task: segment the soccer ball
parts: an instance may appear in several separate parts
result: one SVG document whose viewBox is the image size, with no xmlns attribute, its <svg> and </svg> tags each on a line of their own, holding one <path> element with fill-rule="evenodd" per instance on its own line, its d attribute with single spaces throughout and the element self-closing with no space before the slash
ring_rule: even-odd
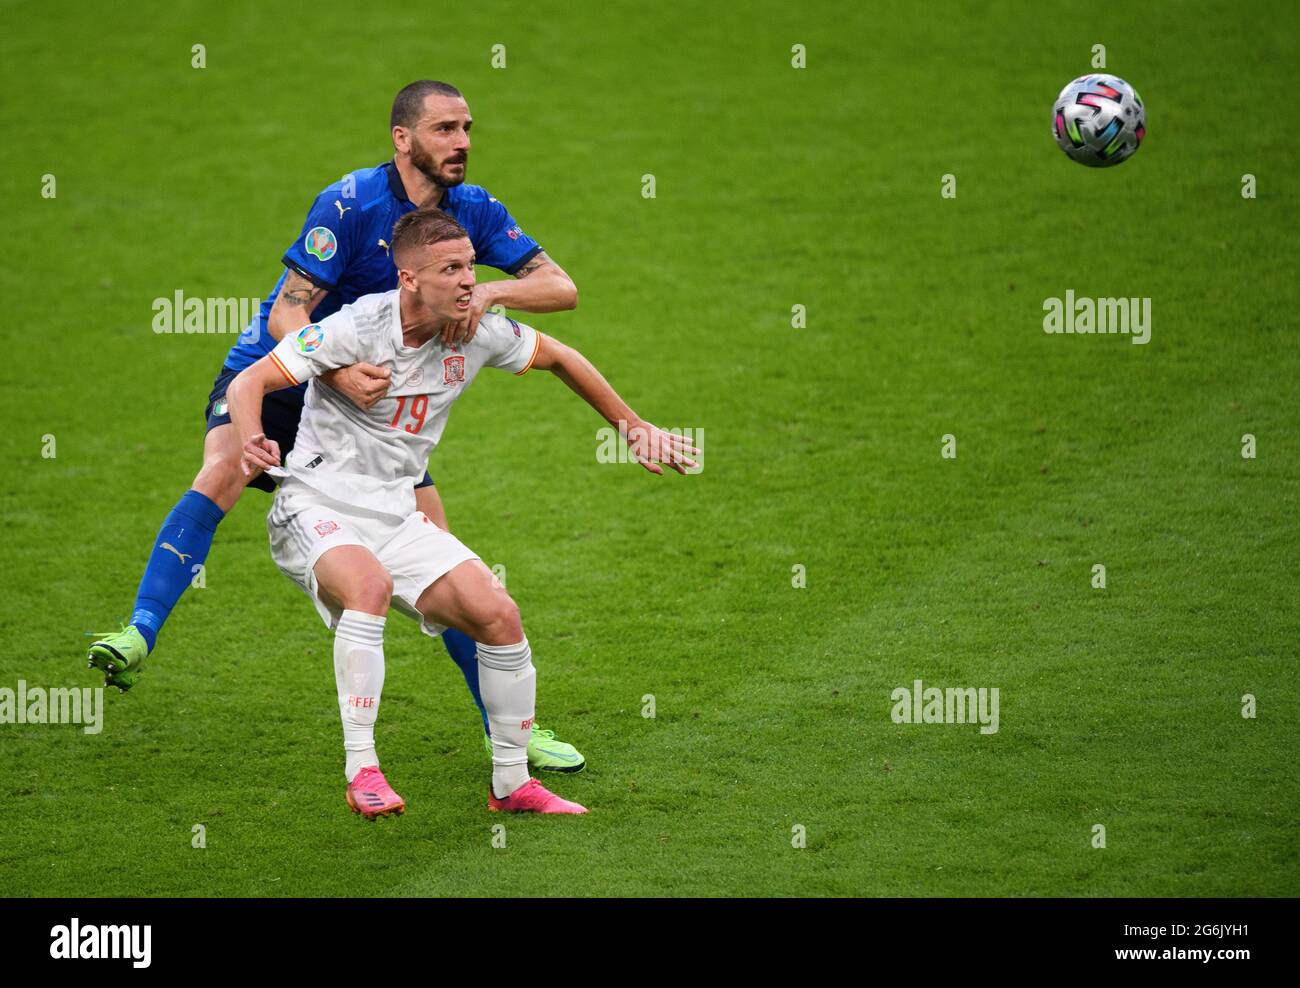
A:
<svg viewBox="0 0 1300 988">
<path fill-rule="evenodd" d="M 1132 86 L 1114 75 L 1091 74 L 1073 80 L 1058 94 L 1053 109 L 1053 134 L 1058 145 L 1072 160 L 1091 167 L 1108 167 L 1125 161 L 1136 152 L 1145 135 L 1145 110 L 1141 98 Z"/>
</svg>

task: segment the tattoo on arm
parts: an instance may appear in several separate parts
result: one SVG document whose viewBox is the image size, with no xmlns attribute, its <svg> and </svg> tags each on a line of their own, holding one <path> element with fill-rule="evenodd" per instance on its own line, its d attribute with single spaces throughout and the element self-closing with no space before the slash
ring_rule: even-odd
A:
<svg viewBox="0 0 1300 988">
<path fill-rule="evenodd" d="M 554 263 L 544 251 L 540 251 L 517 271 L 515 272 L 514 277 L 518 280 L 524 278 L 543 267 Z"/>
<path fill-rule="evenodd" d="M 287 275 L 279 297 L 286 305 L 295 306 L 314 306 L 328 292 L 290 269 Z"/>
</svg>

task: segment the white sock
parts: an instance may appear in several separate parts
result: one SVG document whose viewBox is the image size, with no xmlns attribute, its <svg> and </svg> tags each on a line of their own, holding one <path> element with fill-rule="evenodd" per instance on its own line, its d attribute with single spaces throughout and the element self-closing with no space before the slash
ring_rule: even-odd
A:
<svg viewBox="0 0 1300 988">
<path fill-rule="evenodd" d="M 348 781 L 352 781 L 363 767 L 379 765 L 375 749 L 374 731 L 384 678 L 383 634 L 386 618 L 353 610 L 344 610 L 335 632 L 334 665 L 346 756 L 345 774 Z"/>
<path fill-rule="evenodd" d="M 498 798 L 503 798 L 528 782 L 527 751 L 535 712 L 536 672 L 531 660 L 531 651 L 526 638 L 514 645 L 492 646 L 477 643 L 480 693 L 488 716 L 493 752 L 493 793 Z"/>
</svg>

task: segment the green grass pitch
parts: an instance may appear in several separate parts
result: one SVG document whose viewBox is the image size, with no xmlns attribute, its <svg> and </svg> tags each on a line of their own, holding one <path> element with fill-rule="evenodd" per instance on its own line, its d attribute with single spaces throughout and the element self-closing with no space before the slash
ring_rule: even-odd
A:
<svg viewBox="0 0 1300 988">
<path fill-rule="evenodd" d="M 1116 21 L 1061 3 L 761 6 L 473 4 L 441 18 L 433 10 L 162 3 L 106 9 L 55 2 L 4 6 L 0 53 L 5 260 L 0 378 L 0 687 L 93 685 L 82 636 L 126 616 L 157 525 L 198 469 L 205 395 L 233 337 L 153 334 L 153 298 L 264 296 L 315 192 L 347 171 L 386 159 L 391 95 L 412 78 L 446 78 L 464 89 L 477 122 L 468 179 L 493 190 L 578 283 L 579 309 L 528 321 L 584 351 L 644 416 L 706 433 L 704 472 L 686 478 L 596 463 L 598 418 L 550 375 L 485 375 L 457 409 L 431 465 L 458 536 L 506 574 L 537 656 L 540 721 L 585 751 L 590 769 L 553 787 L 593 808 L 585 819 L 500 819 L 484 810 L 487 763 L 467 691 L 441 647 L 394 617 L 378 749 L 408 814 L 371 826 L 346 812 L 329 634 L 268 557 L 263 493 L 249 493 L 218 531 L 204 587 L 181 601 L 137 690 L 106 696 L 104 730 L 0 723 L 0 892 L 6 895 L 993 895 L 997 896 L 1294 895 L 1298 893 L 1297 502 L 1300 473 L 1294 19 L 1288 3 L 1136 4 Z M 1093 44 L 1147 102 L 1149 135 L 1136 158 L 1112 170 L 1070 163 L 1049 137 L 1050 102 L 1066 81 L 1089 71 Z M 1152 340 L 1044 334 L 1043 300 L 1065 294 L 1151 298 Z M 999 688 L 1000 728 L 893 723 L 890 692 L 919 678 L 929 686 Z"/>
</svg>

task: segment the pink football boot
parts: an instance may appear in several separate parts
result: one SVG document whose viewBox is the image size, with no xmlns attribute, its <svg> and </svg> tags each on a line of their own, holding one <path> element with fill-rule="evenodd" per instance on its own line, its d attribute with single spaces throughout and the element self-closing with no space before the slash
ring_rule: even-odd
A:
<svg viewBox="0 0 1300 988">
<path fill-rule="evenodd" d="M 405 807 L 404 801 L 393 790 L 377 766 L 368 766 L 359 771 L 347 788 L 346 794 L 347 802 L 353 811 L 371 820 L 391 814 L 403 814 Z"/>
<path fill-rule="evenodd" d="M 531 812 L 551 814 L 583 814 L 588 812 L 584 806 L 564 799 L 546 789 L 536 779 L 530 778 L 528 782 L 501 800 L 495 797 L 489 785 L 488 810 L 495 812 Z"/>
</svg>

